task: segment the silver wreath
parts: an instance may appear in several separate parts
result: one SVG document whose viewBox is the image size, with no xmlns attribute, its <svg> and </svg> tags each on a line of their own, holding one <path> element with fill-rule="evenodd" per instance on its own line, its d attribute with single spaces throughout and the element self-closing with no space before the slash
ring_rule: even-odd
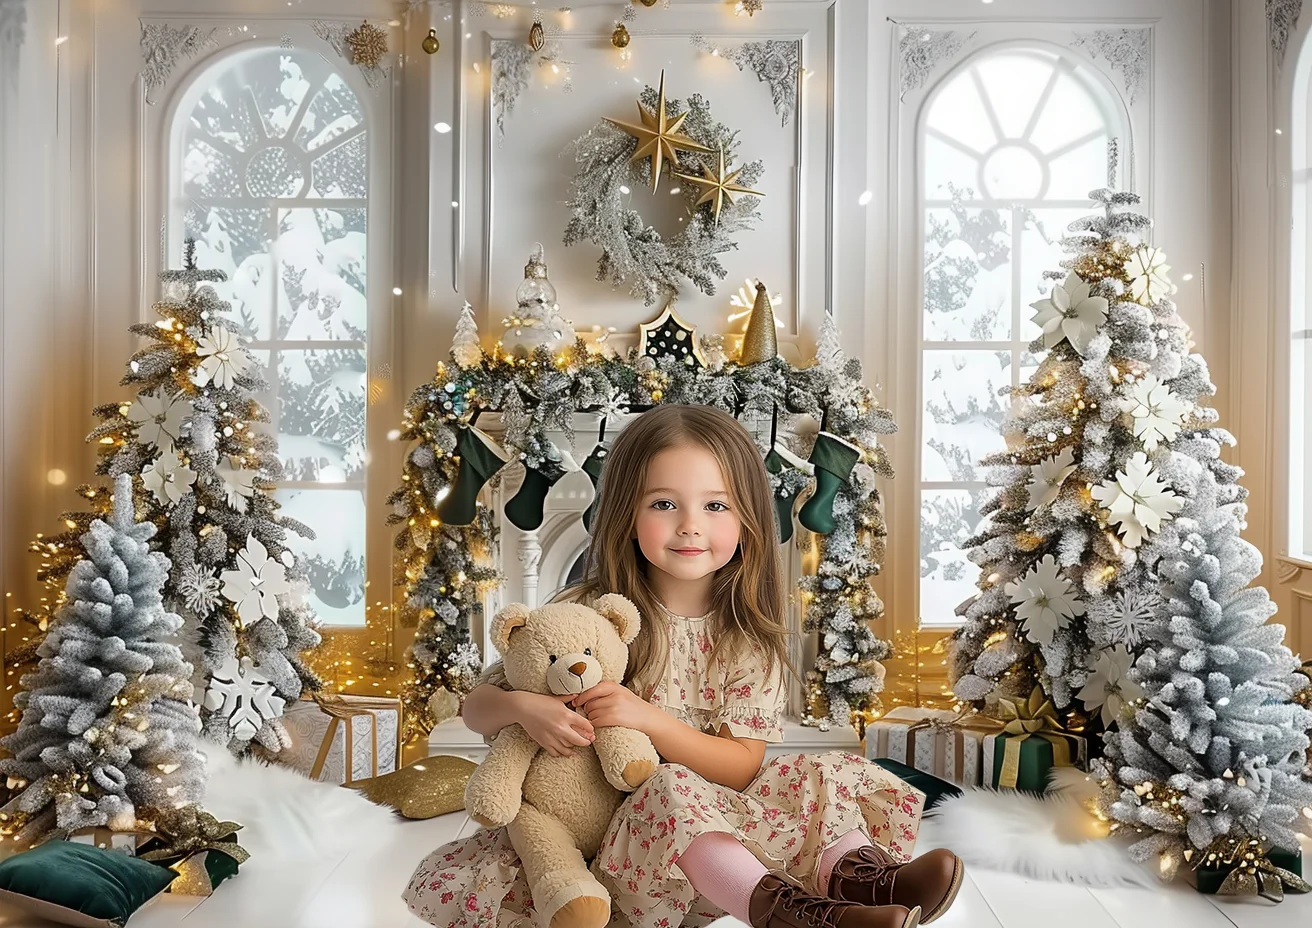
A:
<svg viewBox="0 0 1312 928">
<path fill-rule="evenodd" d="M 627 205 L 630 194 L 651 185 L 650 159 L 631 161 L 638 140 L 603 120 L 570 144 L 577 166 L 567 204 L 571 214 L 562 239 L 567 246 L 589 241 L 601 249 L 596 280 L 628 286 L 630 294 L 649 305 L 677 301 L 685 279 L 706 295 L 715 294 L 715 281 L 727 275 L 718 255 L 737 248 L 735 234 L 752 229 L 760 218 L 756 196 L 743 195 L 724 205 L 716 221 L 708 204 L 696 205 L 704 191 L 701 186 L 675 178 L 669 166 L 663 182 L 679 188 L 690 215 L 679 231 L 668 239 L 647 223 L 638 211 Z M 703 166 L 716 167 L 722 147 L 726 165 L 736 165 L 737 132 L 714 120 L 707 100 L 695 93 L 685 102 L 666 96 L 666 108 L 672 119 L 687 111 L 681 131 L 714 152 L 710 154 L 678 152 L 678 174 L 701 175 Z M 754 188 L 764 169 L 760 160 L 743 165 L 735 183 Z M 657 108 L 658 91 L 647 86 L 638 98 L 650 112 Z"/>
</svg>

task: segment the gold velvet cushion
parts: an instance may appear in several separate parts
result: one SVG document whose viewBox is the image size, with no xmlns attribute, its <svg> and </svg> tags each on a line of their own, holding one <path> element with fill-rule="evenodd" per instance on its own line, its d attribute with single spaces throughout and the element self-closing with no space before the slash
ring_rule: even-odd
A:
<svg viewBox="0 0 1312 928">
<path fill-rule="evenodd" d="M 464 788 L 477 765 L 467 759 L 451 756 L 440 755 L 420 759 L 392 773 L 358 781 L 352 785 L 374 803 L 390 807 L 408 819 L 425 819 L 464 810 Z"/>
</svg>

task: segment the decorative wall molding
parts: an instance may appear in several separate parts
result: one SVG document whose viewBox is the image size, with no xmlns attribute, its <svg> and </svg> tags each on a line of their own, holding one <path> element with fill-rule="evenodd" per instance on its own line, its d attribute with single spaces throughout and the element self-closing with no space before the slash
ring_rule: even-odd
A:
<svg viewBox="0 0 1312 928">
<path fill-rule="evenodd" d="M 330 45 L 339 57 L 349 63 L 353 63 L 346 37 L 360 27 L 353 22 L 313 20 L 310 25 L 315 35 Z M 366 66 L 356 65 L 369 88 L 373 90 L 382 84 L 391 74 L 391 67 L 378 65 Z M 387 31 L 387 23 L 373 23 L 374 26 Z M 389 51 L 387 58 L 392 57 Z"/>
<path fill-rule="evenodd" d="M 1274 56 L 1277 69 L 1282 67 L 1290 34 L 1296 27 L 1301 14 L 1302 0 L 1266 0 L 1266 14 L 1270 46 Z"/>
<path fill-rule="evenodd" d="M 750 68 L 759 80 L 770 88 L 775 110 L 781 116 L 781 125 L 787 125 L 795 110 L 801 76 L 801 40 L 771 40 L 747 43 L 731 48 L 713 43 L 700 34 L 694 34 L 690 40 L 694 47 L 706 52 L 716 54 L 735 64 L 740 71 Z"/>
<path fill-rule="evenodd" d="M 1112 69 L 1121 73 L 1129 105 L 1135 104 L 1139 93 L 1146 88 L 1151 68 L 1151 31 L 1149 27 L 1133 29 L 1097 30 L 1085 33 L 1076 33 L 1071 45 L 1085 49 L 1093 58 L 1104 57 Z"/>
<path fill-rule="evenodd" d="M 956 57 L 964 47 L 977 33 L 963 34 L 954 30 L 936 30 L 926 27 L 909 24 L 901 26 L 899 46 L 900 101 L 910 91 L 919 89 L 942 61 Z"/>
<path fill-rule="evenodd" d="M 217 47 L 216 28 L 207 29 L 192 25 L 176 26 L 166 23 L 152 23 L 141 21 L 140 45 L 144 66 L 140 74 L 145 87 L 147 102 L 153 105 L 156 101 L 153 96 L 156 91 L 164 86 L 173 70 L 185 59 L 191 58 L 204 51 Z"/>
</svg>

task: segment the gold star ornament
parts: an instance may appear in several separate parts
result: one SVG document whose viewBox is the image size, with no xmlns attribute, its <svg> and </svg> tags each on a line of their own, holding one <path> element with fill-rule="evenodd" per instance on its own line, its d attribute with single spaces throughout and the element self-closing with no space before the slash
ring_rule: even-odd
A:
<svg viewBox="0 0 1312 928">
<path fill-rule="evenodd" d="M 657 109 L 655 113 L 650 112 L 639 102 L 638 107 L 642 124 L 637 125 L 606 118 L 609 122 L 636 138 L 638 143 L 630 161 L 638 161 L 651 158 L 652 191 L 656 192 L 663 162 L 668 159 L 673 169 L 678 167 L 676 150 L 696 152 L 711 152 L 710 148 L 702 145 L 679 131 L 688 113 L 683 114 L 671 120 L 667 115 L 664 87 L 664 71 L 661 72 Z"/>
<path fill-rule="evenodd" d="M 718 222 L 721 210 L 726 201 L 732 206 L 734 193 L 764 197 L 763 193 L 734 183 L 743 168 L 728 172 L 726 167 L 723 148 L 718 151 L 718 171 L 714 171 L 708 166 L 703 165 L 703 177 L 675 173 L 677 177 L 705 188 L 705 192 L 697 202 L 694 208 L 698 207 L 705 203 L 711 203 L 714 220 Z"/>
<path fill-rule="evenodd" d="M 386 32 L 364 21 L 362 25 L 347 35 L 345 40 L 351 51 L 351 61 L 358 66 L 369 68 L 376 68 L 388 50 Z"/>
</svg>

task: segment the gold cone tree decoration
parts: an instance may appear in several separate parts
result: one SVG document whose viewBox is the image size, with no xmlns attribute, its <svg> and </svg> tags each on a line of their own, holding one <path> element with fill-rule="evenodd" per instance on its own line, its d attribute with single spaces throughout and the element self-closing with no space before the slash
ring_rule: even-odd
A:
<svg viewBox="0 0 1312 928">
<path fill-rule="evenodd" d="M 756 285 L 756 298 L 743 339 L 739 360 L 741 366 L 774 359 L 778 353 L 778 346 L 775 321 L 773 311 L 766 287 L 759 280 Z"/>
</svg>

